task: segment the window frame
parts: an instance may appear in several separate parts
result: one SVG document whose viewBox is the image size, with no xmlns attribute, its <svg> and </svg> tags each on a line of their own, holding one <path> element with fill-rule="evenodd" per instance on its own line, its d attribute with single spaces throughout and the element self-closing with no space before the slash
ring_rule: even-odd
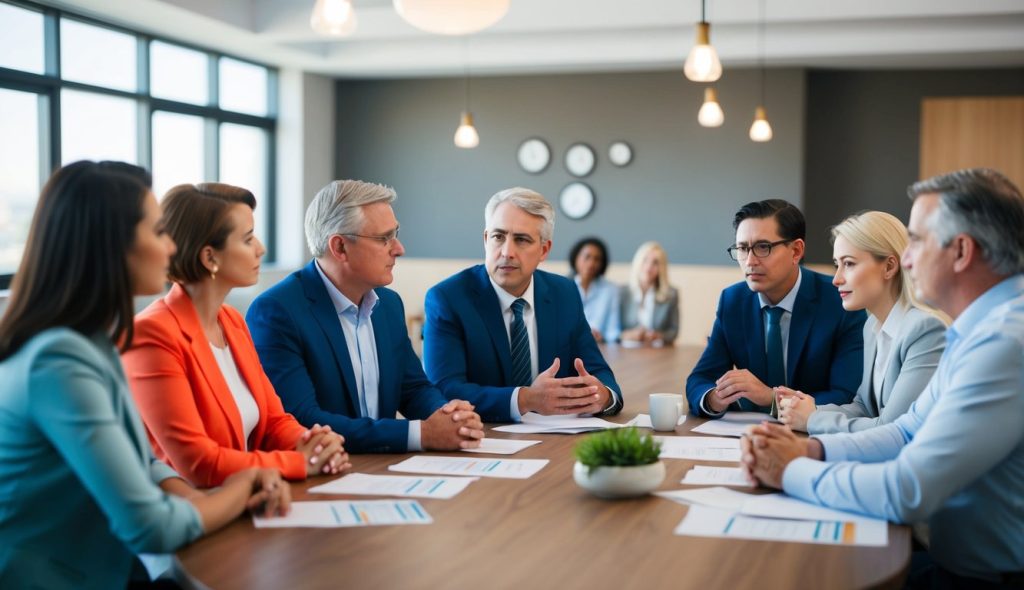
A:
<svg viewBox="0 0 1024 590">
<path fill-rule="evenodd" d="M 220 124 L 230 123 L 263 129 L 268 135 L 266 181 L 267 193 L 260 196 L 260 208 L 266 212 L 266 236 L 262 237 L 267 250 L 265 261 L 274 262 L 276 258 L 276 144 L 278 118 L 278 68 L 233 54 L 163 36 L 142 32 L 70 11 L 38 4 L 25 0 L 0 0 L 0 2 L 42 14 L 45 63 L 43 75 L 0 66 L 0 88 L 34 93 L 47 98 L 47 124 L 41 141 L 46 147 L 44 151 L 48 160 L 41 163 L 42 176 L 40 186 L 61 164 L 61 90 L 67 89 L 132 99 L 138 105 L 136 133 L 137 162 L 148 170 L 152 169 L 152 114 L 159 111 L 203 117 L 207 127 L 204 140 L 206 178 L 219 179 Z M 60 20 L 65 18 L 135 37 L 137 54 L 137 90 L 127 91 L 62 79 L 60 68 Z M 150 46 L 155 40 L 206 54 L 209 92 L 206 105 L 200 105 L 155 97 L 150 92 Z M 261 116 L 225 110 L 219 107 L 219 62 L 221 58 L 228 58 L 267 69 L 267 114 Z M 0 274 L 0 290 L 8 289 L 13 278 L 12 274 Z"/>
</svg>

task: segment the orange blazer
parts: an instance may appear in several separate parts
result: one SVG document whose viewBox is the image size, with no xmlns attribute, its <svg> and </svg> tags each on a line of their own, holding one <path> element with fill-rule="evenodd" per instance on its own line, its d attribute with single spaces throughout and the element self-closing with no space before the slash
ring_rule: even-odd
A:
<svg viewBox="0 0 1024 590">
<path fill-rule="evenodd" d="M 197 487 L 217 487 L 231 474 L 249 467 L 276 467 L 287 479 L 304 479 L 306 475 L 304 454 L 293 449 L 305 429 L 285 409 L 263 370 L 244 320 L 237 310 L 224 304 L 218 313 L 218 319 L 240 374 L 250 389 L 259 409 L 259 420 L 251 435 L 247 452 L 238 407 L 217 363 L 189 295 L 180 285 L 174 285 L 165 297 L 154 302 L 136 317 L 133 345 L 122 357 L 129 384 L 157 456 Z"/>
</svg>

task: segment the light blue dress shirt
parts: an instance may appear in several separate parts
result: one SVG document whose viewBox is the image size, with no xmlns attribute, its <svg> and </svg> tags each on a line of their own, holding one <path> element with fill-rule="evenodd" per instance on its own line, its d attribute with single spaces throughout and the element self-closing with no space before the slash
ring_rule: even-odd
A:
<svg viewBox="0 0 1024 590">
<path fill-rule="evenodd" d="M 316 267 L 337 313 L 345 338 L 358 392 L 361 416 L 379 420 L 379 369 L 376 345 L 372 322 L 372 314 L 379 298 L 374 290 L 369 291 L 358 306 L 346 297 L 329 279 L 317 263 Z M 409 420 L 408 451 L 422 451 L 420 420 Z"/>
<path fill-rule="evenodd" d="M 578 275 L 573 278 L 580 293 L 586 319 L 592 328 L 598 330 L 606 342 L 614 342 L 618 340 L 621 333 L 620 308 L 620 295 L 621 287 L 610 282 L 601 277 L 594 279 L 585 293 L 582 288 L 580 278 Z"/>
<path fill-rule="evenodd" d="M 817 436 L 824 448 L 827 463 L 802 457 L 791 462 L 784 471 L 783 486 L 787 493 L 812 502 L 905 523 L 929 520 L 931 555 L 938 565 L 959 575 L 994 580 L 998 573 L 1024 571 L 1024 275 L 1015 275 L 993 287 L 969 305 L 946 332 L 947 348 L 930 383 L 908 412 L 892 423 L 860 432 Z"/>
</svg>

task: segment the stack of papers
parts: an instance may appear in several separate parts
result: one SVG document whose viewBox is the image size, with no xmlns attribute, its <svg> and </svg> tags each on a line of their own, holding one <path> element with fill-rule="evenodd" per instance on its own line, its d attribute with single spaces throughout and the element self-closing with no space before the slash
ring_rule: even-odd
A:
<svg viewBox="0 0 1024 590">
<path fill-rule="evenodd" d="M 368 495 L 375 495 L 445 499 L 450 499 L 462 491 L 477 478 L 473 477 L 430 477 L 375 475 L 353 473 L 309 489 L 310 493 Z"/>
<path fill-rule="evenodd" d="M 711 461 L 739 462 L 741 457 L 739 440 L 731 438 L 680 436 L 674 436 L 668 437 L 656 436 L 655 439 L 662 444 L 660 458 L 683 459 Z"/>
<path fill-rule="evenodd" d="M 529 478 L 550 462 L 546 459 L 484 459 L 456 457 L 418 455 L 405 460 L 397 464 L 389 466 L 389 470 L 403 472 L 503 478 L 522 479 Z"/>
<path fill-rule="evenodd" d="M 522 434 L 551 433 L 575 434 L 592 431 L 624 427 L 625 425 L 611 422 L 595 417 L 581 417 L 577 415 L 561 415 L 545 416 L 531 412 L 523 415 L 521 423 L 506 425 L 493 428 L 497 431 Z"/>
<path fill-rule="evenodd" d="M 258 516 L 253 517 L 255 528 L 283 528 L 304 527 L 327 528 L 417 524 L 428 524 L 433 522 L 431 518 L 416 500 L 370 500 L 366 501 L 332 501 L 292 502 L 291 511 L 287 516 L 266 518 Z"/>
<path fill-rule="evenodd" d="M 478 448 L 468 449 L 462 449 L 463 452 L 510 455 L 518 452 L 533 445 L 539 444 L 543 441 L 537 440 L 525 440 L 507 439 L 485 438 L 480 440 L 481 444 Z"/>
<path fill-rule="evenodd" d="M 888 542 L 888 523 L 884 520 L 818 506 L 783 494 L 751 495 L 720 487 L 656 493 L 662 497 L 691 505 L 687 514 L 674 531 L 678 535 L 709 537 L 723 537 L 808 543 L 867 546 L 885 546 Z"/>
<path fill-rule="evenodd" d="M 717 467 L 698 465 L 686 473 L 686 474 L 680 483 L 688 485 L 718 485 L 744 487 L 755 487 L 745 477 L 741 468 Z"/>
<path fill-rule="evenodd" d="M 768 414 L 756 412 L 733 412 L 729 411 L 721 419 L 710 420 L 703 424 L 692 429 L 692 432 L 717 436 L 741 437 L 745 434 L 749 426 L 759 424 L 764 421 L 773 422 L 778 422 Z"/>
<path fill-rule="evenodd" d="M 627 426 L 635 426 L 639 428 L 644 428 L 653 429 L 653 425 L 649 414 L 640 413 L 624 425 Z M 686 414 L 682 414 L 677 421 L 677 425 L 685 423 L 686 418 Z"/>
</svg>

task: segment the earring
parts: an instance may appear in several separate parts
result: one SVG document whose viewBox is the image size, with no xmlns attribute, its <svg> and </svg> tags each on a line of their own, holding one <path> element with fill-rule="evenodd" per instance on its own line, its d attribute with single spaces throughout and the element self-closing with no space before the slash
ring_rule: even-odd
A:
<svg viewBox="0 0 1024 590">
<path fill-rule="evenodd" d="M 215 264 L 210 273 L 211 279 L 211 280 L 215 280 L 216 278 L 216 274 L 219 269 Z"/>
</svg>

